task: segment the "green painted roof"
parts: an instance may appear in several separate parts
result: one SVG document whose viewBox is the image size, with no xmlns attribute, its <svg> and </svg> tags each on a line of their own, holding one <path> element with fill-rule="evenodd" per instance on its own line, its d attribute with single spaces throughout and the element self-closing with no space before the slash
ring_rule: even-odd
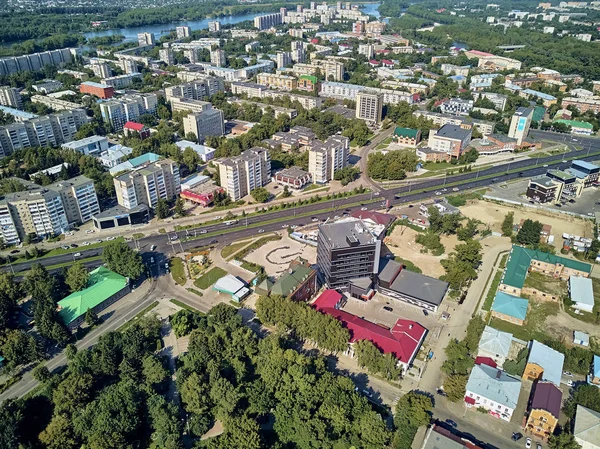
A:
<svg viewBox="0 0 600 449">
<path fill-rule="evenodd" d="M 75 292 L 58 302 L 60 309 L 58 313 L 63 321 L 67 325 L 79 317 L 85 314 L 87 310 L 95 307 L 118 292 L 125 288 L 128 282 L 126 278 L 104 267 L 99 267 L 91 272 L 88 283 L 88 287 L 81 291 Z"/>
<path fill-rule="evenodd" d="M 517 245 L 513 245 L 503 276 L 502 283 L 513 287 L 519 288 L 523 287 L 528 270 L 532 260 L 537 260 L 543 262 L 554 264 L 559 263 L 569 268 L 589 273 L 591 272 L 591 266 L 590 264 L 567 258 L 523 247 Z"/>
<path fill-rule="evenodd" d="M 543 106 L 538 106 L 534 108 L 534 112 L 532 117 L 532 121 L 534 121 L 538 122 L 543 121 L 543 120 L 546 110 Z"/>
<path fill-rule="evenodd" d="M 581 128 L 586 129 L 593 130 L 593 125 L 589 123 L 575 120 L 557 119 L 559 120 L 554 120 L 554 123 L 562 123 L 573 128 Z"/>
<path fill-rule="evenodd" d="M 513 317 L 521 320 L 525 320 L 529 302 L 527 299 L 522 298 L 507 294 L 507 293 L 499 291 L 496 294 L 492 307 L 492 311 Z"/>
<path fill-rule="evenodd" d="M 396 127 L 394 131 L 394 135 L 402 137 L 416 138 L 417 134 L 418 134 L 418 130 L 414 129 L 398 127 Z"/>
<path fill-rule="evenodd" d="M 302 265 L 298 265 L 292 269 L 292 270 L 281 275 L 273 285 L 271 289 L 271 293 L 277 295 L 281 295 L 282 297 L 286 297 L 293 293 L 299 285 L 307 279 L 313 271 L 313 269 Z"/>
<path fill-rule="evenodd" d="M 302 75 L 298 77 L 300 78 L 298 79 L 304 79 L 309 80 L 314 84 L 316 84 L 318 82 L 318 78 L 316 76 L 308 75 Z"/>
</svg>

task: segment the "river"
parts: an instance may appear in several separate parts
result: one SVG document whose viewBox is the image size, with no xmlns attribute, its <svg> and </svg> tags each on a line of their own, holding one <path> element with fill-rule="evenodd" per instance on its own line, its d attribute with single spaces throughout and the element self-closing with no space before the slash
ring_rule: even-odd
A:
<svg viewBox="0 0 600 449">
<path fill-rule="evenodd" d="M 107 36 L 115 34 L 120 34 L 124 36 L 126 42 L 137 41 L 137 34 L 145 32 L 149 32 L 154 34 L 157 40 L 162 36 L 168 34 L 178 26 L 188 26 L 193 30 L 208 28 L 208 22 L 215 20 L 220 21 L 222 25 L 229 24 L 236 24 L 248 20 L 253 20 L 256 15 L 267 14 L 264 12 L 259 14 L 249 14 L 235 15 L 213 19 L 209 18 L 200 20 L 175 22 L 170 23 L 108 30 L 84 33 L 85 38 L 89 38 Z M 368 3 L 360 5 L 364 14 L 379 17 L 378 9 L 381 3 Z"/>
</svg>

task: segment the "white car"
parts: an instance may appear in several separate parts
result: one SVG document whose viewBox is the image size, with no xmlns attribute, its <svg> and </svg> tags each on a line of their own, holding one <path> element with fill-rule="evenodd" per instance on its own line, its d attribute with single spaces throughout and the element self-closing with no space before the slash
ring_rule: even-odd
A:
<svg viewBox="0 0 600 449">
<path fill-rule="evenodd" d="M 77 252 L 79 253 L 76 253 L 72 256 L 76 257 L 80 257 L 81 255 L 81 253 Z"/>
<path fill-rule="evenodd" d="M 379 196 L 380 194 L 380 192 L 376 192 L 372 195 L 375 196 Z"/>
<path fill-rule="evenodd" d="M 451 190 L 455 192 L 459 191 L 459 188 L 458 187 L 455 187 Z"/>
<path fill-rule="evenodd" d="M 532 442 L 531 438 L 527 438 L 526 440 L 525 447 L 526 449 L 530 449 L 532 445 Z"/>
<path fill-rule="evenodd" d="M 264 229 L 260 229 L 259 228 L 258 233 L 263 233 L 266 231 Z"/>
<path fill-rule="evenodd" d="M 115 240 L 115 237 L 113 236 L 109 236 L 111 237 L 108 237 L 107 236 L 106 241 L 111 241 Z"/>
<path fill-rule="evenodd" d="M 61 248 L 65 250 L 69 250 L 70 248 L 70 246 L 65 245 L 61 247 Z"/>
<path fill-rule="evenodd" d="M 311 221 L 313 222 L 317 222 L 320 220 L 316 217 L 313 217 Z"/>
<path fill-rule="evenodd" d="M 86 242 L 88 241 L 84 242 L 80 245 L 83 246 L 89 246 L 90 244 L 90 242 Z"/>
<path fill-rule="evenodd" d="M 369 209 L 367 207 L 363 207 L 362 206 L 361 211 L 365 211 Z"/>
<path fill-rule="evenodd" d="M 156 245 L 152 245 L 150 249 L 150 251 L 154 251 L 156 249 Z"/>
<path fill-rule="evenodd" d="M 204 230 L 202 230 L 201 229 L 200 234 L 206 234 L 208 232 L 205 228 Z"/>
<path fill-rule="evenodd" d="M 96 243 L 102 243 L 102 239 L 99 239 L 94 242 Z"/>
<path fill-rule="evenodd" d="M 282 225 L 282 228 L 287 228 L 288 226 L 289 225 L 286 224 Z"/>
<path fill-rule="evenodd" d="M 442 195 L 442 192 L 438 191 L 437 192 L 436 190 L 435 195 L 438 196 Z"/>
<path fill-rule="evenodd" d="M 222 219 L 222 216 L 217 216 L 216 215 L 215 220 L 219 220 Z"/>
<path fill-rule="evenodd" d="M 95 232 L 95 230 L 93 229 L 88 229 L 90 230 L 86 230 L 86 234 L 91 234 Z"/>
</svg>

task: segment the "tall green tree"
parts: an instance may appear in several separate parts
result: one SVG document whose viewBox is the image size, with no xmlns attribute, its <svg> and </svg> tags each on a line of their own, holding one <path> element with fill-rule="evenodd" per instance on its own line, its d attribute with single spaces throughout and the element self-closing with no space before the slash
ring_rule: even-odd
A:
<svg viewBox="0 0 600 449">
<path fill-rule="evenodd" d="M 510 237 L 513 233 L 514 217 L 514 212 L 508 212 L 505 216 L 504 218 L 501 227 L 503 237 L 504 236 Z"/>
<path fill-rule="evenodd" d="M 140 255 L 136 252 L 123 241 L 116 240 L 116 241 L 111 242 L 105 246 L 102 254 L 103 260 L 109 269 L 123 276 L 133 279 L 138 279 L 144 271 L 144 265 Z"/>
<path fill-rule="evenodd" d="M 89 279 L 89 273 L 86 267 L 82 263 L 78 261 L 71 265 L 67 271 L 65 282 L 69 287 L 72 292 L 80 291 L 87 287 Z"/>
<path fill-rule="evenodd" d="M 157 202 L 156 206 L 155 207 L 155 213 L 157 218 L 159 219 L 163 219 L 168 217 L 169 213 L 169 206 L 166 200 L 165 200 L 161 198 Z"/>
</svg>

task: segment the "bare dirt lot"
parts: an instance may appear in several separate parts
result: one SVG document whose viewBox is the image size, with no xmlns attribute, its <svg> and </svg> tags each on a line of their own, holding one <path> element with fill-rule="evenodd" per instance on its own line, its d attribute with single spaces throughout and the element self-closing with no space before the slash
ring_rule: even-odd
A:
<svg viewBox="0 0 600 449">
<path fill-rule="evenodd" d="M 312 264 L 316 263 L 316 248 L 292 239 L 285 232 L 282 240 L 269 242 L 251 253 L 244 258 L 250 262 L 264 266 L 267 274 L 273 276 L 278 275 L 287 269 L 290 262 L 294 259 L 299 256 L 307 260 Z"/>
<path fill-rule="evenodd" d="M 475 218 L 490 226 L 492 232 L 501 232 L 501 225 L 505 215 L 509 212 L 514 212 L 514 223 L 519 223 L 521 219 L 533 219 L 552 226 L 551 234 L 555 236 L 555 246 L 560 247 L 562 244 L 562 233 L 573 234 L 588 238 L 593 237 L 593 230 L 591 221 L 563 215 L 555 215 L 543 211 L 531 210 L 524 208 L 506 206 L 484 201 L 476 201 L 460 208 L 461 213 L 469 218 Z"/>
<path fill-rule="evenodd" d="M 409 260 L 422 270 L 423 274 L 437 278 L 445 273 L 445 271 L 439 261 L 446 258 L 448 253 L 451 252 L 454 246 L 447 245 L 450 239 L 445 237 L 442 238 L 442 242 L 446 248 L 446 253 L 440 256 L 435 256 L 425 253 L 421 253 L 422 245 L 415 243 L 415 239 L 419 232 L 404 226 L 396 226 L 390 236 L 386 237 L 385 242 L 394 255 Z"/>
</svg>

